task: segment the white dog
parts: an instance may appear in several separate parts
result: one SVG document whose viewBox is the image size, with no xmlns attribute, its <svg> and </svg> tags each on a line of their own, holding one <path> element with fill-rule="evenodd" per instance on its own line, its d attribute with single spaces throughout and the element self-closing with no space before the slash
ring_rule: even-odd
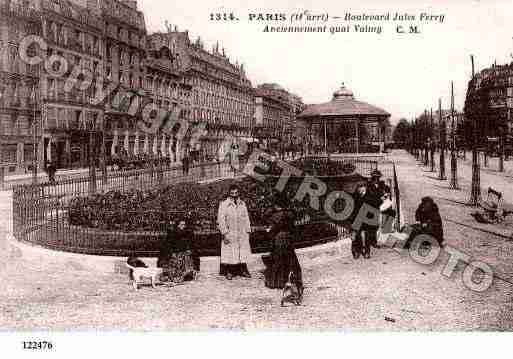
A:
<svg viewBox="0 0 513 359">
<path fill-rule="evenodd" d="M 150 278 L 152 288 L 156 288 L 156 284 L 159 280 L 160 276 L 163 272 L 162 268 L 156 268 L 134 267 L 127 263 L 126 265 L 133 273 L 133 286 L 135 290 L 138 290 L 138 286 L 143 280 L 143 278 Z"/>
</svg>

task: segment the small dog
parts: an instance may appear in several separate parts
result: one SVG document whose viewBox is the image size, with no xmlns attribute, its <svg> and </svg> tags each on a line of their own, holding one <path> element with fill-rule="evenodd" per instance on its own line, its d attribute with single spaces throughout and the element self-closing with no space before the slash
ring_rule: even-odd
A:
<svg viewBox="0 0 513 359">
<path fill-rule="evenodd" d="M 127 268 L 129 268 L 131 276 L 129 277 L 133 280 L 132 284 L 135 290 L 138 290 L 139 283 L 141 283 L 144 278 L 150 278 L 152 288 L 156 288 L 156 284 L 163 272 L 162 268 L 148 268 L 143 262 L 136 258 L 129 258 L 126 264 Z"/>
<path fill-rule="evenodd" d="M 289 274 L 288 282 L 285 285 L 282 293 L 281 306 L 284 306 L 285 302 L 289 302 L 295 304 L 296 306 L 300 306 L 302 302 L 303 296 L 303 288 L 302 284 L 297 281 L 294 277 L 294 273 L 291 271 Z"/>
</svg>

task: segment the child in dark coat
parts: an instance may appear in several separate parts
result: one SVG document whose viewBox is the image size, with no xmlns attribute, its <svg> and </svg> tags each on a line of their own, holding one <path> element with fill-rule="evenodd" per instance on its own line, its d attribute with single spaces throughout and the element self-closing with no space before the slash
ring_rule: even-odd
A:
<svg viewBox="0 0 513 359">
<path fill-rule="evenodd" d="M 271 220 L 273 223 L 270 234 L 273 239 L 272 249 L 265 275 L 265 283 L 266 287 L 276 289 L 283 289 L 289 278 L 292 271 L 294 280 L 301 291 L 303 287 L 301 267 L 293 246 L 294 232 L 294 219 L 292 213 L 285 209 L 281 209 L 273 215 Z"/>
</svg>

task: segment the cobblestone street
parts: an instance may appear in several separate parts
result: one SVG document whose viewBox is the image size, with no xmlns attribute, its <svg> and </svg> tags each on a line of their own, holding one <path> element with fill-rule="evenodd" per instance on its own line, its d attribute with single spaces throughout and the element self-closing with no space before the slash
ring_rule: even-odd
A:
<svg viewBox="0 0 513 359">
<path fill-rule="evenodd" d="M 88 271 L 81 267 L 50 256 L 39 262 L 30 261 L 2 235 L 0 273 L 3 289 L 0 293 L 0 329 L 5 330 L 192 330 L 223 329 L 249 330 L 262 329 L 384 331 L 513 330 L 512 303 L 513 285 L 501 280 L 495 280 L 491 288 L 483 293 L 471 292 L 462 283 L 462 265 L 449 280 L 440 274 L 447 262 L 448 255 L 442 255 L 434 265 L 426 266 L 414 262 L 407 253 L 400 254 L 389 248 L 374 250 L 371 260 L 352 260 L 349 241 L 329 245 L 324 253 L 304 253 L 299 255 L 303 268 L 306 287 L 304 304 L 299 307 L 280 308 L 281 291 L 269 290 L 264 287 L 262 274 L 254 271 L 252 279 L 239 279 L 229 282 L 215 275 L 202 274 L 198 281 L 172 288 L 160 287 L 154 290 L 147 286 L 134 293 L 126 275 Z M 464 206 L 468 190 L 467 172 L 461 170 L 463 191 L 449 191 L 447 182 L 435 180 L 436 175 L 417 165 L 415 159 L 399 150 L 390 157 L 396 162 L 405 220 L 411 223 L 417 204 L 424 195 L 434 196 L 444 221 L 447 244 L 493 266 L 502 277 L 513 280 L 513 241 L 507 238 L 511 227 L 495 229 L 478 225 L 470 215 L 474 209 Z M 3 234 L 11 231 L 10 196 L 4 191 L 0 200 Z"/>
</svg>

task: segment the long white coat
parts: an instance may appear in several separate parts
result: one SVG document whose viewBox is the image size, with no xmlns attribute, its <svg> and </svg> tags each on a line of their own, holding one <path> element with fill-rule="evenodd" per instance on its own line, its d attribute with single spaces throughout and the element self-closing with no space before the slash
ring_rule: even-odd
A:
<svg viewBox="0 0 513 359">
<path fill-rule="evenodd" d="M 220 203 L 218 214 L 218 228 L 223 236 L 223 240 L 221 244 L 221 263 L 226 264 L 233 264 L 246 263 L 251 253 L 249 239 L 249 235 L 251 228 L 248 211 L 244 202 L 239 199 L 236 204 L 233 199 L 229 198 Z M 230 242 L 228 244 L 224 243 L 225 238 Z"/>
</svg>

